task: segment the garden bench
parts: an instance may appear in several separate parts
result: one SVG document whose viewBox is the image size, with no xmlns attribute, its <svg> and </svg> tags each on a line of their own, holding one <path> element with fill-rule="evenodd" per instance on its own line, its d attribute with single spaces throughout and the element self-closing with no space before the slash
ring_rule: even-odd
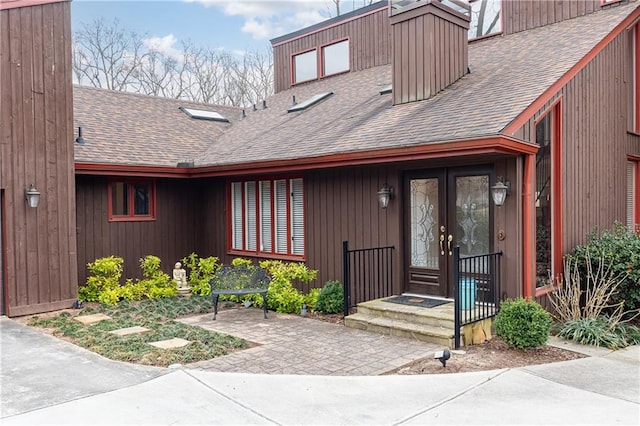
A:
<svg viewBox="0 0 640 426">
<path fill-rule="evenodd" d="M 250 294 L 262 294 L 264 318 L 267 319 L 267 292 L 271 279 L 264 269 L 259 267 L 249 268 L 242 266 L 235 267 L 231 266 L 223 266 L 214 274 L 213 278 L 209 280 L 214 308 L 214 314 L 213 319 L 216 320 L 217 312 L 217 306 L 220 295 L 229 295 L 240 296 Z"/>
</svg>

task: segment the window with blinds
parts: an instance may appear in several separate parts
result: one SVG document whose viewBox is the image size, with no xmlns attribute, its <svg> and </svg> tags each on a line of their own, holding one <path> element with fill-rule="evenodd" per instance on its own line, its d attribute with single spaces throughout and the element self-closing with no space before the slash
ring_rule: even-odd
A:
<svg viewBox="0 0 640 426">
<path fill-rule="evenodd" d="M 632 161 L 627 162 L 626 184 L 627 189 L 626 194 L 626 223 L 630 230 L 635 230 L 636 222 L 636 218 L 640 213 L 636 211 L 638 193 L 640 192 L 640 189 L 636 187 L 637 177 L 638 162 Z"/>
<path fill-rule="evenodd" d="M 305 256 L 304 201 L 303 178 L 294 179 L 282 179 L 238 182 L 232 182 L 230 186 L 231 197 L 230 215 L 231 238 L 230 245 L 232 250 L 261 254 L 291 256 Z"/>
</svg>

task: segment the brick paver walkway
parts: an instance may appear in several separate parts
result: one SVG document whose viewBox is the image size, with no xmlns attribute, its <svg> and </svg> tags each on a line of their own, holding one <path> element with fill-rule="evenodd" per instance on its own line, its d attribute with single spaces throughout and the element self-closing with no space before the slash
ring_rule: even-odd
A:
<svg viewBox="0 0 640 426">
<path fill-rule="evenodd" d="M 212 331 L 228 334 L 259 344 L 258 346 L 213 359 L 190 364 L 186 367 L 208 371 L 279 374 L 333 375 L 338 376 L 363 375 L 378 375 L 418 359 L 428 356 L 433 356 L 434 352 L 442 348 L 436 345 L 399 337 L 387 336 L 348 328 L 343 325 L 324 322 L 292 315 L 286 315 L 270 312 L 267 320 L 262 319 L 262 311 L 257 309 L 233 309 L 220 311 L 216 321 L 212 321 L 212 313 L 181 319 L 183 323 L 199 326 Z"/>
</svg>

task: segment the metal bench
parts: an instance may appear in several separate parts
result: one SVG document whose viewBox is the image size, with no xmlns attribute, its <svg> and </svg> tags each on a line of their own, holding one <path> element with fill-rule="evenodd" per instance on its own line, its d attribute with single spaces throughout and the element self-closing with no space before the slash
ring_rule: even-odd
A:
<svg viewBox="0 0 640 426">
<path fill-rule="evenodd" d="M 267 319 L 267 292 L 271 279 L 264 269 L 259 267 L 249 268 L 242 266 L 235 267 L 231 266 L 222 266 L 209 281 L 214 307 L 214 313 L 213 320 L 216 320 L 218 300 L 220 295 L 229 295 L 240 296 L 250 294 L 261 294 L 263 299 L 263 306 L 264 318 Z"/>
</svg>

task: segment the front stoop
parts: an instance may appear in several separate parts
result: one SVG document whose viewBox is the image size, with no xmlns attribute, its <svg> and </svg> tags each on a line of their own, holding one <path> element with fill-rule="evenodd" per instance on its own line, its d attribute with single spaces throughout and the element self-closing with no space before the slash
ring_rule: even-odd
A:
<svg viewBox="0 0 640 426">
<path fill-rule="evenodd" d="M 385 302 L 383 298 L 358 304 L 356 314 L 345 317 L 345 326 L 382 334 L 410 338 L 452 348 L 454 343 L 454 306 L 452 302 L 432 308 L 417 307 Z"/>
</svg>

